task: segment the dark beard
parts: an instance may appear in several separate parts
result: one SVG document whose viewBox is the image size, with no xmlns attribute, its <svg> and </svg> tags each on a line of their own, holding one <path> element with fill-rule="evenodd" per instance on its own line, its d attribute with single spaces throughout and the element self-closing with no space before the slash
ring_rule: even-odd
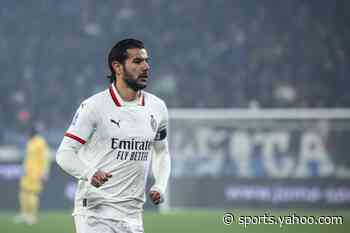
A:
<svg viewBox="0 0 350 233">
<path fill-rule="evenodd" d="M 125 68 L 126 67 L 122 67 L 124 68 L 124 72 L 125 76 L 124 80 L 128 87 L 135 91 L 136 93 L 139 90 L 145 89 L 146 85 L 140 84 L 137 83 L 137 78 L 135 81 L 129 73 Z"/>
<path fill-rule="evenodd" d="M 138 85 L 137 80 L 129 79 L 126 77 L 124 80 L 128 87 L 135 91 L 141 90 L 145 88 L 147 86 L 145 85 L 139 84 Z"/>
</svg>

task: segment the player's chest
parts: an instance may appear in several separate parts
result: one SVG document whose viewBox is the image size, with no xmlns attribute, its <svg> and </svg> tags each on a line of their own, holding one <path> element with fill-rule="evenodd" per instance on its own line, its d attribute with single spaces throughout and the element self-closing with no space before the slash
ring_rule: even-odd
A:
<svg viewBox="0 0 350 233">
<path fill-rule="evenodd" d="M 102 114 L 102 120 L 97 128 L 104 137 L 109 137 L 128 138 L 132 137 L 154 139 L 158 126 L 159 122 L 159 118 L 157 113 L 147 108 L 139 107 L 121 107 L 123 108 L 114 109 L 110 111 L 107 111 Z"/>
</svg>

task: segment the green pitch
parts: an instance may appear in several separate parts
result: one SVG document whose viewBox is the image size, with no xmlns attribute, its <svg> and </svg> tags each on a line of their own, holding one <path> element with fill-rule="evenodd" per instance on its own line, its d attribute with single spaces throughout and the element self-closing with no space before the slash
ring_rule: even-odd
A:
<svg viewBox="0 0 350 233">
<path fill-rule="evenodd" d="M 232 232 L 237 233 L 241 232 L 248 233 L 260 233 L 264 232 L 271 233 L 279 232 L 292 233 L 333 233 L 350 232 L 350 212 L 342 211 L 321 211 L 323 212 L 301 211 L 296 210 L 294 211 L 298 216 L 325 215 L 332 215 L 343 216 L 343 225 L 285 225 L 281 229 L 279 225 L 250 225 L 245 228 L 243 225 L 240 225 L 236 222 L 228 226 L 223 224 L 222 219 L 224 211 L 179 211 L 167 214 L 149 213 L 145 213 L 144 224 L 146 233 L 224 233 Z M 12 223 L 13 213 L 0 213 L 0 233 L 73 233 L 75 232 L 72 218 L 68 212 L 43 212 L 40 216 L 40 220 L 38 224 L 32 226 L 20 225 Z M 264 214 L 264 210 L 234 210 L 235 218 L 242 216 L 249 216 L 247 215 L 258 216 Z M 271 215 L 278 216 L 288 215 L 290 211 L 271 211 Z"/>
</svg>

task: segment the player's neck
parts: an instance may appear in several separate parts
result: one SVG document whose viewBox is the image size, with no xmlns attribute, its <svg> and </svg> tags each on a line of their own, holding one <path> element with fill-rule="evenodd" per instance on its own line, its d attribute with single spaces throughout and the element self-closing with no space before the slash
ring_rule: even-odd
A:
<svg viewBox="0 0 350 233">
<path fill-rule="evenodd" d="M 126 83 L 122 81 L 118 81 L 112 85 L 115 85 L 117 91 L 124 101 L 132 101 L 136 99 L 137 97 L 137 91 L 135 91 L 129 87 L 128 87 Z"/>
</svg>

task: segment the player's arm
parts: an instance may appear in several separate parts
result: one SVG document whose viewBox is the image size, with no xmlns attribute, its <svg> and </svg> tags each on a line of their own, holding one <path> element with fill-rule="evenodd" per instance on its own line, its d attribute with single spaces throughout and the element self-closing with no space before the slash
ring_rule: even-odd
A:
<svg viewBox="0 0 350 233">
<path fill-rule="evenodd" d="M 40 140 L 37 144 L 35 150 L 37 162 L 38 176 L 39 179 L 43 180 L 45 175 L 46 175 L 46 172 L 48 160 L 47 151 L 47 147 L 44 141 Z"/>
<path fill-rule="evenodd" d="M 170 174 L 171 167 L 171 163 L 168 145 L 167 135 L 168 121 L 168 114 L 165 106 L 163 119 L 160 124 L 154 144 L 154 152 L 152 160 L 152 171 L 155 179 L 155 183 L 150 190 L 149 194 L 151 199 L 153 203 L 157 205 L 163 201 L 163 196 L 166 189 Z"/>
<path fill-rule="evenodd" d="M 50 150 L 48 145 L 45 140 L 44 143 L 44 149 L 43 153 L 44 157 L 44 163 L 43 167 L 44 171 L 42 178 L 43 181 L 47 181 L 50 173 Z"/>
<path fill-rule="evenodd" d="M 108 180 L 111 175 L 110 173 L 99 171 L 93 166 L 86 163 L 78 157 L 78 152 L 87 142 L 93 132 L 96 125 L 97 119 L 92 107 L 89 103 L 83 103 L 77 111 L 74 117 L 71 125 L 65 135 L 60 145 L 56 155 L 56 160 L 58 164 L 64 171 L 78 179 L 89 181 L 93 186 L 98 187 Z"/>
</svg>

